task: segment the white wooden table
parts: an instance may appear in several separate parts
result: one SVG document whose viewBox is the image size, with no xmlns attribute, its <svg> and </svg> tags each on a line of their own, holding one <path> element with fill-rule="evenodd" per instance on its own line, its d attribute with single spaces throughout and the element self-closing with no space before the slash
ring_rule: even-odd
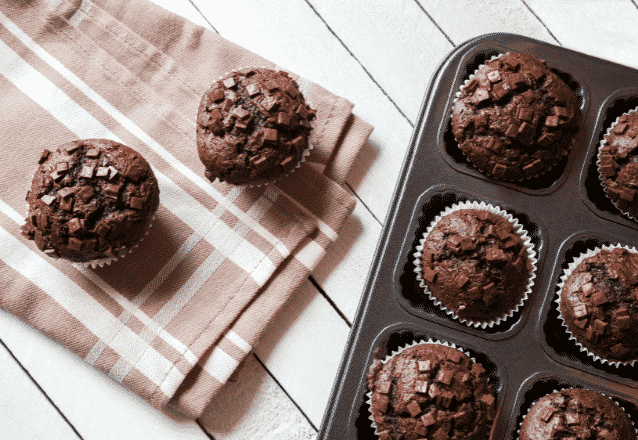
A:
<svg viewBox="0 0 638 440">
<path fill-rule="evenodd" d="M 218 439 L 309 439 L 316 438 L 356 310 L 425 89 L 437 65 L 453 47 L 477 35 L 492 32 L 514 32 L 638 68 L 638 2 L 634 0 L 236 0 L 153 0 L 154 2 L 351 100 L 355 105 L 355 113 L 376 127 L 347 184 L 360 201 L 340 238 L 311 278 L 303 286 L 217 399 L 215 416 L 195 422 L 158 412 L 51 341 L 5 313 L 0 313 L 0 439 Z"/>
</svg>

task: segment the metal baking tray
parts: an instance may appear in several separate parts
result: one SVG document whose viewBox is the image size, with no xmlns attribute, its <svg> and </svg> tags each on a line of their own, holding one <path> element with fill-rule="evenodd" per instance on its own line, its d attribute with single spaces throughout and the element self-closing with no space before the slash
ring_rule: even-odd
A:
<svg viewBox="0 0 638 440">
<path fill-rule="evenodd" d="M 485 367 L 496 394 L 498 409 L 491 440 L 516 440 L 520 422 L 534 400 L 563 387 L 584 387 L 605 393 L 619 401 L 635 421 L 638 416 L 638 367 L 614 367 L 597 362 L 580 351 L 561 326 L 553 300 L 562 270 L 572 258 L 589 248 L 610 244 L 638 245 L 638 223 L 622 215 L 605 195 L 595 165 L 597 148 L 606 130 L 619 115 L 638 106 L 638 70 L 519 35 L 509 34 L 488 34 L 471 40 L 459 46 L 442 62 L 427 90 L 353 326 L 322 424 L 318 439 L 375 439 L 366 402 L 366 376 L 376 350 L 381 357 L 415 340 L 433 338 L 454 343 L 469 351 Z M 508 51 L 525 52 L 546 60 L 549 67 L 564 80 L 577 96 L 581 113 L 571 152 L 548 173 L 526 181 L 511 183 L 498 181 L 482 174 L 468 163 L 453 137 L 450 117 L 455 93 L 472 72 L 491 57 Z M 499 326 L 484 329 L 469 327 L 451 319 L 423 295 L 416 281 L 412 254 L 420 237 L 433 218 L 447 206 L 464 200 L 483 201 L 504 208 L 522 223 L 530 235 L 538 253 L 537 277 L 530 297 L 520 311 Z"/>
</svg>

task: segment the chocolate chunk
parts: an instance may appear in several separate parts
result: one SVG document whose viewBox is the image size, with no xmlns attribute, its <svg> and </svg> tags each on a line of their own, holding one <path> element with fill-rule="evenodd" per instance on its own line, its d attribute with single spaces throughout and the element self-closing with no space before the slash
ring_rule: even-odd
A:
<svg viewBox="0 0 638 440">
<path fill-rule="evenodd" d="M 544 165 L 542 161 L 540 159 L 536 159 L 536 160 L 529 164 L 528 164 L 523 167 L 523 171 L 528 175 L 532 175 L 539 171 L 539 170 L 543 169 Z"/>
<path fill-rule="evenodd" d="M 59 174 L 63 174 L 67 172 L 69 168 L 69 164 L 66 162 L 60 162 L 56 164 L 55 171 Z"/>
<path fill-rule="evenodd" d="M 474 117 L 474 124 L 477 128 L 484 127 L 488 125 L 488 119 L 486 115 L 484 114 L 479 114 Z"/>
<path fill-rule="evenodd" d="M 56 197 L 51 195 L 45 195 L 41 197 L 42 202 L 49 206 L 53 204 L 53 203 L 56 199 Z"/>
<path fill-rule="evenodd" d="M 291 126 L 292 124 L 292 114 L 288 113 L 279 112 L 278 115 L 277 120 L 277 124 L 280 125 L 287 126 Z"/>
<path fill-rule="evenodd" d="M 487 73 L 487 78 L 492 82 L 498 82 L 501 78 L 500 74 L 498 70 L 493 70 Z"/>
<path fill-rule="evenodd" d="M 246 86 L 246 91 L 250 97 L 252 97 L 260 93 L 261 92 L 260 87 L 256 84 L 250 84 Z"/>
<path fill-rule="evenodd" d="M 233 112 L 233 114 L 237 116 L 239 119 L 243 119 L 246 118 L 252 114 L 247 110 L 242 107 L 237 107 Z"/>
<path fill-rule="evenodd" d="M 271 142 L 277 142 L 278 136 L 277 137 L 278 134 L 276 129 L 268 128 L 263 128 L 264 136 L 264 141 Z"/>
<path fill-rule="evenodd" d="M 225 95 L 222 89 L 216 88 L 210 92 L 209 96 L 211 101 L 214 102 L 218 102 L 225 98 Z"/>
<path fill-rule="evenodd" d="M 619 123 L 613 128 L 612 132 L 615 134 L 620 135 L 624 132 L 627 127 L 627 124 L 625 123 Z"/>
<path fill-rule="evenodd" d="M 280 164 L 281 167 L 285 169 L 290 168 L 291 165 L 293 165 L 293 157 L 289 156 L 290 157 L 285 158 Z"/>
<path fill-rule="evenodd" d="M 278 104 L 277 99 L 271 96 L 269 96 L 262 100 L 260 104 L 262 108 L 269 112 L 274 111 L 275 111 Z"/>
<path fill-rule="evenodd" d="M 145 199 L 133 196 L 130 201 L 130 207 L 134 209 L 139 210 L 143 209 Z"/>
<path fill-rule="evenodd" d="M 282 89 L 283 93 L 284 92 L 293 98 L 295 98 L 298 94 L 299 93 L 295 86 L 290 82 L 286 82 Z"/>
<path fill-rule="evenodd" d="M 615 171 L 614 167 L 609 165 L 605 165 L 600 167 L 600 171 L 603 176 L 603 177 L 608 178 L 612 177 L 615 175 Z"/>
<path fill-rule="evenodd" d="M 389 400 L 388 396 L 381 395 L 376 397 L 375 402 L 373 406 L 374 408 L 383 413 L 386 413 L 389 405 Z"/>
<path fill-rule="evenodd" d="M 450 386 L 454 378 L 454 372 L 453 370 L 449 370 L 441 369 L 438 374 L 436 379 L 440 382 L 444 384 Z"/>
<path fill-rule="evenodd" d="M 608 324 L 598 319 L 596 319 L 592 322 L 591 327 L 595 332 L 599 334 L 603 334 Z"/>
<path fill-rule="evenodd" d="M 104 237 L 110 232 L 111 228 L 106 222 L 102 221 L 101 221 L 95 226 L 94 231 L 95 233 L 102 237 Z"/>
<path fill-rule="evenodd" d="M 473 373 L 475 377 L 482 377 L 485 375 L 486 371 L 480 364 L 476 363 L 474 363 L 471 368 L 472 372 Z"/>
<path fill-rule="evenodd" d="M 92 178 L 95 170 L 95 166 L 84 166 L 80 172 L 78 177 L 83 178 L 88 178 L 88 179 Z"/>
<path fill-rule="evenodd" d="M 441 391 L 436 384 L 431 384 L 429 389 L 428 394 L 430 398 L 435 399 L 439 396 L 441 395 Z"/>
<path fill-rule="evenodd" d="M 66 198 L 60 201 L 60 206 L 59 204 L 60 209 L 65 210 L 63 211 L 71 212 L 73 209 L 74 202 L 74 198 L 70 197 L 71 198 Z"/>
<path fill-rule="evenodd" d="M 454 279 L 454 283 L 457 288 L 461 289 L 469 282 L 469 278 L 463 273 L 459 273 Z"/>
<path fill-rule="evenodd" d="M 589 282 L 587 282 L 581 286 L 581 289 L 584 295 L 588 297 L 592 294 L 594 293 L 595 289 L 593 283 Z"/>
<path fill-rule="evenodd" d="M 110 174 L 109 180 L 113 180 L 114 177 L 118 174 L 118 170 L 112 166 L 109 166 Z"/>
<path fill-rule="evenodd" d="M 629 188 L 622 188 L 619 193 L 619 198 L 627 202 L 633 202 L 633 201 L 635 197 L 635 191 Z"/>
<path fill-rule="evenodd" d="M 36 218 L 37 218 L 36 226 L 40 229 L 47 229 L 49 226 L 49 219 L 48 215 L 43 213 L 39 213 Z"/>
<path fill-rule="evenodd" d="M 64 199 L 74 194 L 75 192 L 76 191 L 72 188 L 70 187 L 65 187 L 58 190 L 57 195 L 62 199 Z"/>
<path fill-rule="evenodd" d="M 508 167 L 502 164 L 498 163 L 493 167 L 492 174 L 496 177 L 501 178 L 505 176 L 508 170 Z"/>
<path fill-rule="evenodd" d="M 235 80 L 231 77 L 224 79 L 222 82 L 225 87 L 229 89 L 235 87 L 236 85 L 236 84 Z"/>
<path fill-rule="evenodd" d="M 42 154 L 38 162 L 38 164 L 41 164 L 45 162 L 49 157 L 51 153 L 49 150 L 45 149 L 42 153 Z"/>
<path fill-rule="evenodd" d="M 100 155 L 101 154 L 99 149 L 95 148 L 91 148 L 87 151 L 86 156 L 86 157 L 93 158 L 98 158 Z"/>
<path fill-rule="evenodd" d="M 422 411 L 417 401 L 413 400 L 407 404 L 406 407 L 408 411 L 412 417 L 417 417 L 421 412 Z"/>
<path fill-rule="evenodd" d="M 519 130 L 519 126 L 515 124 L 510 124 L 504 133 L 506 137 L 515 138 L 518 136 Z"/>
<path fill-rule="evenodd" d="M 550 127 L 557 127 L 559 122 L 559 118 L 556 116 L 547 116 L 545 120 L 545 126 Z"/>
<path fill-rule="evenodd" d="M 104 193 L 107 198 L 116 199 L 118 198 L 122 185 L 114 184 L 105 184 L 103 188 Z"/>
<path fill-rule="evenodd" d="M 599 306 L 608 302 L 609 301 L 604 292 L 598 291 L 591 296 L 591 301 L 595 306 Z"/>
<path fill-rule="evenodd" d="M 580 328 L 583 329 L 587 326 L 588 320 L 588 318 L 576 318 L 574 321 L 575 325 Z"/>
<path fill-rule="evenodd" d="M 507 77 L 507 81 L 508 87 L 512 90 L 514 90 L 524 85 L 525 85 L 525 80 L 524 76 L 520 73 L 514 73 L 516 74 L 511 74 Z"/>
<path fill-rule="evenodd" d="M 502 144 L 500 140 L 494 138 L 490 138 L 487 144 L 486 148 L 496 153 L 497 153 L 501 150 Z"/>
<path fill-rule="evenodd" d="M 79 239 L 75 237 L 70 237 L 68 241 L 68 247 L 74 250 L 79 251 L 82 249 L 82 240 Z"/>
<path fill-rule="evenodd" d="M 519 107 L 517 111 L 517 117 L 519 120 L 528 121 L 532 121 L 533 119 L 534 113 L 533 109 L 526 107 Z"/>
<path fill-rule="evenodd" d="M 432 367 L 432 362 L 429 360 L 420 361 L 422 360 L 418 361 L 418 370 L 423 373 L 423 372 L 427 372 L 431 371 Z"/>
<path fill-rule="evenodd" d="M 107 167 L 98 167 L 96 173 L 96 177 L 108 177 L 109 173 L 109 168 Z"/>
<path fill-rule="evenodd" d="M 494 262 L 499 263 L 507 261 L 507 255 L 501 249 L 494 247 L 492 247 L 487 250 L 486 255 L 486 260 L 489 262 Z"/>
<path fill-rule="evenodd" d="M 146 175 L 146 170 L 144 165 L 137 159 L 133 159 L 126 164 L 124 169 L 122 173 L 126 178 L 130 179 L 134 182 L 137 182 L 141 179 Z"/>
<path fill-rule="evenodd" d="M 429 385 L 427 381 L 416 381 L 415 384 L 415 392 L 425 394 L 427 394 Z"/>
<path fill-rule="evenodd" d="M 566 414 L 565 412 L 565 421 L 567 425 L 576 425 L 580 423 L 580 418 L 578 413 L 571 412 L 567 412 Z"/>
<path fill-rule="evenodd" d="M 480 89 L 477 89 L 474 95 L 478 103 L 486 101 L 490 99 L 490 96 L 489 91 L 483 88 L 478 88 Z"/>
<path fill-rule="evenodd" d="M 553 106 L 554 115 L 555 115 L 562 119 L 569 119 L 570 114 L 568 110 L 564 107 L 559 106 L 555 106 L 554 108 Z"/>
<path fill-rule="evenodd" d="M 85 186 L 81 187 L 77 187 L 75 191 L 76 195 L 85 203 L 87 203 L 92 199 L 95 194 L 94 190 L 91 187 Z"/>
<path fill-rule="evenodd" d="M 579 304 L 578 306 L 574 307 L 573 311 L 575 318 L 582 318 L 588 315 L 588 312 L 585 304 Z"/>
</svg>

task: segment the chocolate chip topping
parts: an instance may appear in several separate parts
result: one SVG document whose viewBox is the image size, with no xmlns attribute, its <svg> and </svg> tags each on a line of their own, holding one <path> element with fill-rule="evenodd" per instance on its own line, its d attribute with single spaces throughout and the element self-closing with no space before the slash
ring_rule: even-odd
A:
<svg viewBox="0 0 638 440">
<path fill-rule="evenodd" d="M 491 386 L 487 384 L 485 370 L 466 355 L 455 349 L 437 344 L 421 344 L 406 349 L 386 362 L 375 361 L 368 374 L 368 388 L 372 391 L 371 412 L 380 437 L 394 440 L 423 438 L 441 440 L 454 439 L 487 440 L 495 415 L 496 403 Z"/>
<path fill-rule="evenodd" d="M 149 165 L 138 153 L 126 146 L 113 141 L 100 139 L 74 141 L 59 147 L 56 151 L 43 154 L 26 199 L 29 205 L 28 216 L 22 230 L 26 237 L 35 240 L 36 245 L 49 256 L 79 262 L 117 256 L 123 250 L 136 244 L 144 235 L 152 217 L 159 205 L 159 189 L 157 181 Z"/>
<path fill-rule="evenodd" d="M 602 250 L 597 254 L 582 261 L 567 279 L 562 289 L 560 308 L 563 318 L 569 329 L 579 342 L 601 358 L 618 362 L 622 362 L 638 359 L 638 341 L 636 337 L 638 330 L 638 255 L 619 248 L 612 251 Z"/>
<path fill-rule="evenodd" d="M 634 218 L 638 218 L 638 199 L 635 194 L 638 187 L 638 139 L 638 113 L 632 112 L 621 116 L 618 124 L 614 127 L 609 135 L 605 136 L 606 144 L 599 151 L 600 164 L 599 169 L 607 194 L 612 200 L 620 211 Z"/>
<path fill-rule="evenodd" d="M 523 297 L 530 273 L 531 265 L 526 248 L 509 221 L 488 211 L 471 209 L 462 209 L 451 213 L 440 220 L 426 238 L 422 255 L 423 277 L 430 291 L 447 309 L 452 311 L 461 318 L 483 322 L 496 319 L 513 310 Z"/>
<path fill-rule="evenodd" d="M 508 53 L 495 60 L 489 61 L 462 90 L 454 108 L 452 122 L 454 135 L 468 160 L 483 172 L 504 180 L 519 180 L 533 176 L 556 164 L 567 150 L 566 144 L 575 128 L 578 109 L 575 96 L 568 86 L 541 61 L 528 54 L 518 53 Z"/>
<path fill-rule="evenodd" d="M 315 116 L 315 112 L 305 102 L 303 95 L 299 92 L 297 83 L 284 72 L 265 69 L 251 69 L 233 73 L 212 85 L 203 97 L 198 110 L 197 144 L 200 159 L 206 168 L 205 176 L 212 181 L 216 179 L 234 184 L 259 183 L 266 182 L 289 172 L 298 164 L 307 148 L 311 121 Z"/>
<path fill-rule="evenodd" d="M 608 398 L 593 391 L 582 389 L 569 389 L 560 392 L 544 396 L 534 404 L 525 418 L 521 426 L 519 440 L 555 440 L 559 439 L 592 440 L 613 440 L 634 439 L 636 435 L 631 422 L 621 408 Z"/>
</svg>

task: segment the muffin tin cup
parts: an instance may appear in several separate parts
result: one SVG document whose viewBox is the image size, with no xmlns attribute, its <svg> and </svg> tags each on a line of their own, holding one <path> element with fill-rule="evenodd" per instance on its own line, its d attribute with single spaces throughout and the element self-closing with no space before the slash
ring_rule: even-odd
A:
<svg viewBox="0 0 638 440">
<path fill-rule="evenodd" d="M 387 363 L 389 360 L 398 355 L 405 350 L 419 345 L 430 344 L 445 346 L 456 350 L 464 354 L 470 358 L 472 362 L 477 363 L 475 358 L 467 351 L 455 344 L 444 341 L 436 340 L 430 337 L 427 341 L 423 340 L 417 341 L 407 344 L 395 351 L 385 357 L 381 362 L 383 364 Z M 371 410 L 372 406 L 372 392 L 370 391 L 366 393 L 366 405 L 368 406 L 368 410 L 370 414 L 368 418 L 371 422 L 371 426 L 374 430 L 374 434 L 378 436 L 377 426 L 374 421 Z"/>
<path fill-rule="evenodd" d="M 569 141 L 563 150 L 562 156 L 556 160 L 556 162 L 543 169 L 541 172 L 519 179 L 498 179 L 500 180 L 512 182 L 520 182 L 537 178 L 538 177 L 551 171 L 564 157 L 568 155 L 573 145 L 573 135 L 571 140 Z M 486 66 L 486 64 L 481 64 L 463 83 L 455 94 L 452 104 L 456 104 L 464 88 L 475 76 L 477 72 Z M 492 174 L 473 165 L 471 161 L 467 156 L 464 151 L 459 149 L 468 162 L 477 170 L 486 176 L 496 179 Z M 497 55 L 493 55 L 488 61 L 489 62 L 496 60 L 510 52 L 508 52 Z M 452 105 L 450 113 L 450 121 L 452 121 L 454 105 Z M 458 144 L 459 142 L 455 137 L 454 139 Z"/>
<path fill-rule="evenodd" d="M 630 219 L 634 221 L 638 221 L 636 218 L 631 215 L 620 208 L 616 203 L 609 195 L 607 192 L 607 188 L 604 184 L 604 177 L 601 172 L 601 156 L 602 148 L 607 145 L 606 137 L 610 135 L 612 131 L 619 122 L 620 115 L 608 128 L 605 134 L 600 142 L 596 157 L 596 167 L 598 174 L 599 179 L 604 192 L 607 197 L 621 214 Z M 625 114 L 629 114 L 634 113 L 638 111 L 638 107 L 637 107 L 625 113 Z"/>
<path fill-rule="evenodd" d="M 636 438 L 638 438 L 638 428 L 635 423 L 631 418 L 631 416 L 625 408 L 614 398 L 604 393 L 600 392 L 598 393 L 608 398 L 617 406 L 622 410 L 625 415 L 627 415 L 633 426 L 636 434 Z M 522 420 L 519 422 L 516 433 L 519 440 L 520 436 L 520 431 L 522 427 L 523 422 L 531 409 L 540 399 L 540 398 L 532 402 L 529 406 L 526 413 L 522 416 Z M 560 389 L 556 389 L 551 393 L 545 395 L 550 395 L 558 393 L 573 388 L 567 387 L 561 387 Z"/>
<path fill-rule="evenodd" d="M 536 274 L 536 265 L 537 261 L 534 246 L 527 232 L 519 222 L 510 214 L 506 211 L 494 205 L 483 202 L 468 201 L 455 204 L 447 208 L 437 216 L 427 229 L 420 240 L 413 255 L 414 259 L 414 271 L 420 287 L 423 289 L 424 294 L 430 298 L 439 308 L 453 319 L 469 327 L 482 328 L 497 326 L 509 319 L 522 308 L 532 291 Z M 515 233 L 519 236 L 527 250 L 529 258 L 532 268 L 529 274 L 529 278 L 522 297 L 520 301 L 513 309 L 494 320 L 486 321 L 477 321 L 461 318 L 452 311 L 443 305 L 429 289 L 422 275 L 423 270 L 422 265 L 422 255 L 425 241 L 437 224 L 444 217 L 454 212 L 467 209 L 471 209 L 488 211 L 501 217 L 509 221 L 514 228 Z"/>
<path fill-rule="evenodd" d="M 594 248 L 574 259 L 563 272 L 556 290 L 556 299 L 554 300 L 557 306 L 558 313 L 558 317 L 567 334 L 569 335 L 569 340 L 573 341 L 580 351 L 585 353 L 595 361 L 604 364 L 608 364 L 617 368 L 620 366 L 634 366 L 638 359 L 624 362 L 614 361 L 610 361 L 595 354 L 581 343 L 572 333 L 566 323 L 562 315 L 561 308 L 561 298 L 563 286 L 568 278 L 582 261 L 597 254 L 602 250 L 606 250 L 611 251 L 615 249 L 625 249 L 633 253 L 638 254 L 638 250 L 634 247 L 619 244 L 615 245 L 607 245 L 600 247 Z"/>
<path fill-rule="evenodd" d="M 317 143 L 315 135 L 316 122 L 316 118 L 309 122 L 311 127 L 309 135 L 307 148 L 302 151 L 301 157 L 295 167 L 288 172 L 271 179 L 257 183 L 233 184 L 234 186 L 238 186 L 252 188 L 276 182 L 290 175 L 300 168 L 302 163 L 306 161 L 307 157 L 309 156 Z M 250 66 L 248 67 L 237 68 L 223 74 L 217 80 L 213 81 L 216 82 L 229 75 L 235 72 L 239 72 L 249 70 L 254 68 L 272 70 L 274 69 L 262 66 L 260 67 Z M 310 105 L 310 101 L 305 101 Z"/>
</svg>

